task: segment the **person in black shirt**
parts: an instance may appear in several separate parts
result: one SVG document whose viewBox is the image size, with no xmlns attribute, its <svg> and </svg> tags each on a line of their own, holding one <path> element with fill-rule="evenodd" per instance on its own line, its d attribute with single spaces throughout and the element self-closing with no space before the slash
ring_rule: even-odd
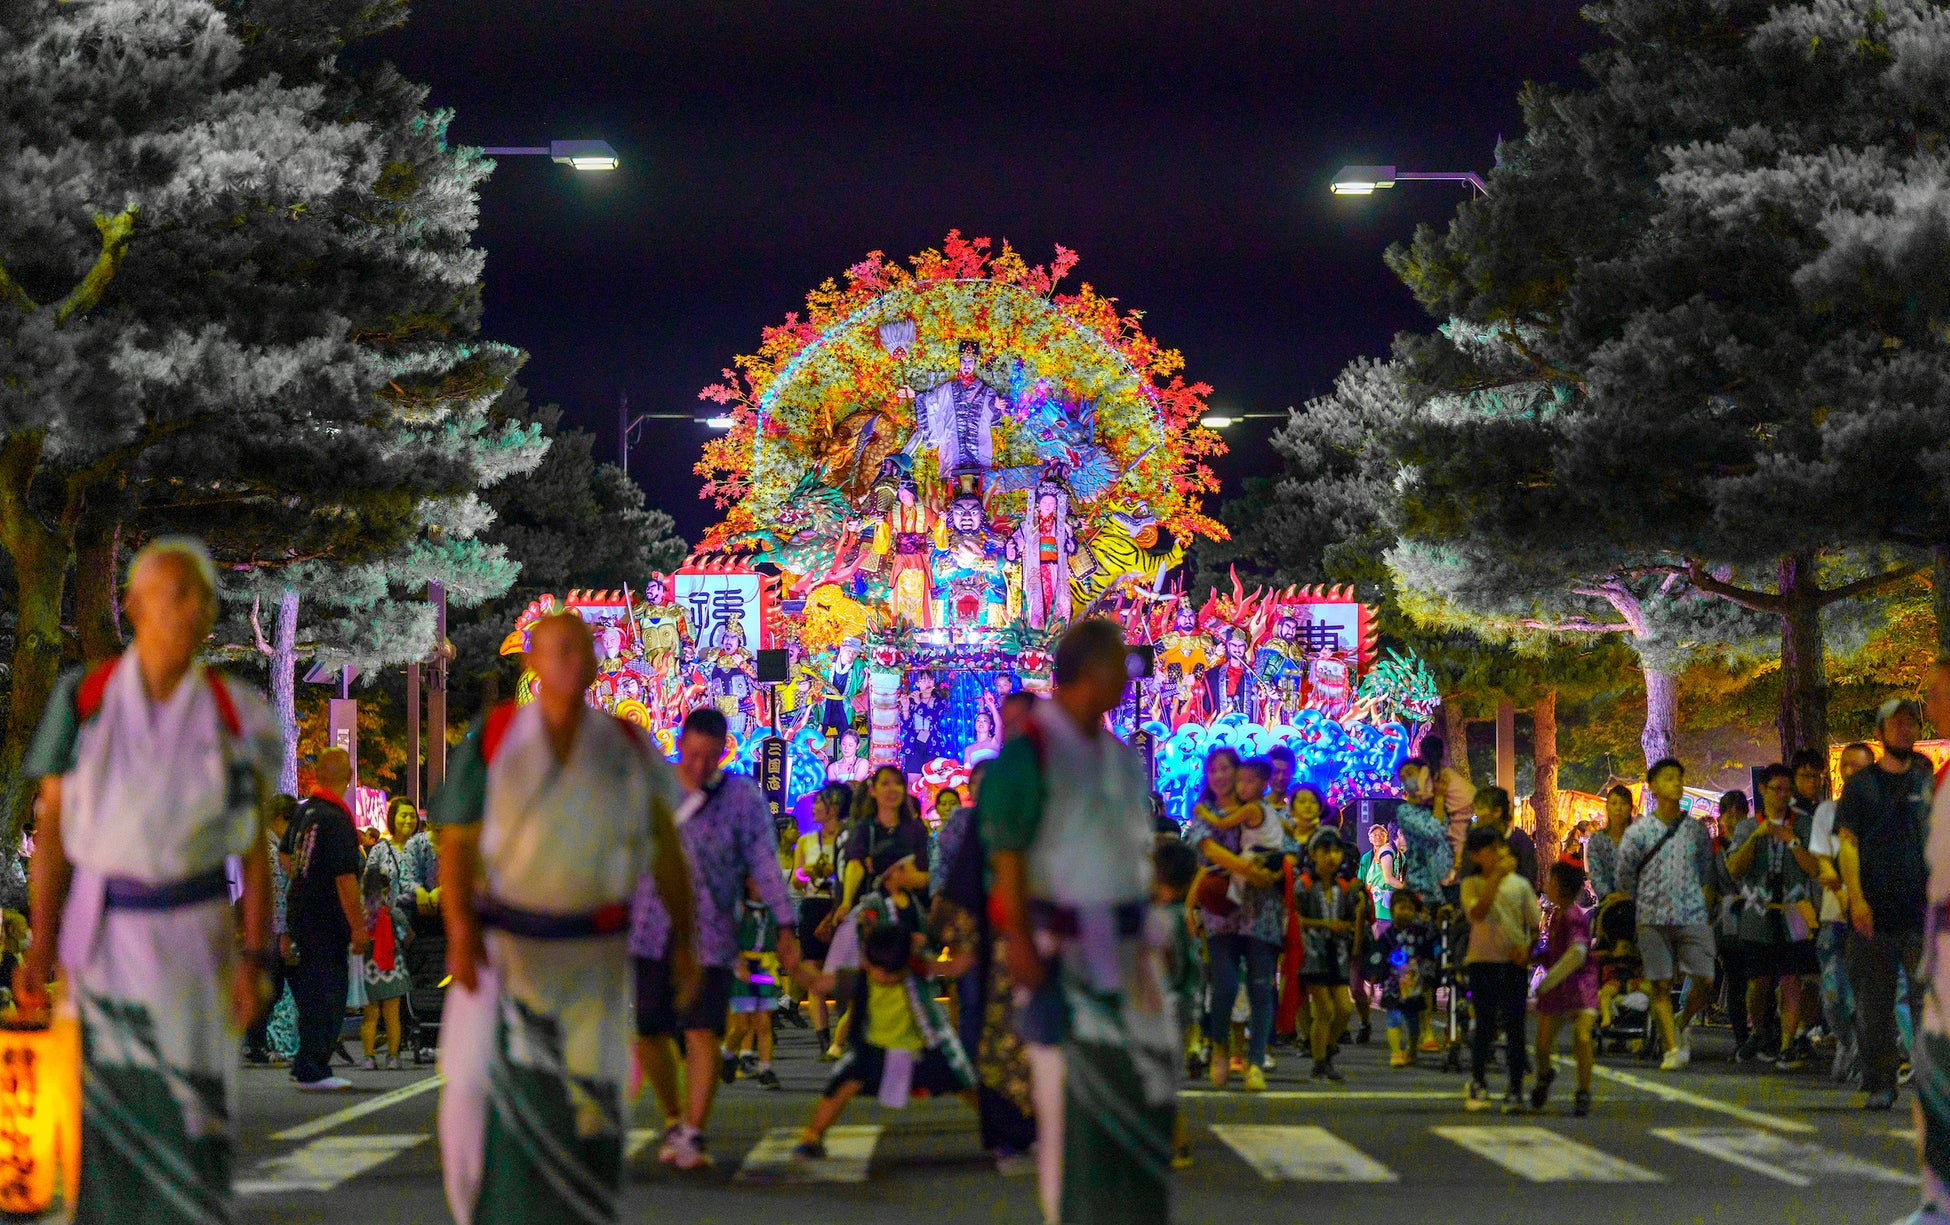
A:
<svg viewBox="0 0 1950 1225">
<path fill-rule="evenodd" d="M 1914 702 L 1892 699 L 1878 711 L 1878 734 L 1886 751 L 1874 768 L 1862 769 L 1848 779 L 1837 805 L 1835 827 L 1839 842 L 1838 866 L 1847 892 L 1851 929 L 1844 958 L 1856 999 L 1867 1108 L 1887 1110 L 1894 1105 L 1900 1054 L 1894 1012 L 1897 970 L 1907 975 L 1911 1016 L 1922 1017 L 1923 996 L 1918 973 L 1927 900 L 1927 867 L 1924 851 L 1929 826 L 1933 775 L 1928 759 L 1913 749 L 1921 728 L 1921 716 Z"/>
<path fill-rule="evenodd" d="M 1515 826 L 1512 803 L 1509 792 L 1499 787 L 1487 787 L 1477 790 L 1474 801 L 1475 824 L 1490 826 L 1501 834 L 1516 860 L 1516 872 L 1535 887 L 1539 876 L 1539 867 L 1534 842 L 1529 833 Z M 1465 858 L 1460 876 L 1466 877 L 1475 873 L 1473 865 Z"/>
<path fill-rule="evenodd" d="M 296 961 L 287 977 L 297 1010 L 298 1046 L 291 1073 L 301 1091 L 334 1091 L 350 1088 L 350 1082 L 330 1074 L 329 1065 L 347 1007 L 350 951 L 365 952 L 369 942 L 359 890 L 360 854 L 351 814 L 340 797 L 350 782 L 350 760 L 344 749 L 332 748 L 321 754 L 316 766 L 317 785 L 299 808 L 280 851 L 292 857 L 291 879 L 287 890 L 285 951 L 288 958 L 295 943 Z"/>
<path fill-rule="evenodd" d="M 875 880 L 899 859 L 911 857 L 920 876 L 917 887 L 923 909 L 928 905 L 930 860 L 928 828 L 921 820 L 899 766 L 881 765 L 871 777 L 855 808 L 856 822 L 843 849 L 842 902 L 836 913 L 841 920 L 851 909 L 863 883 Z"/>
</svg>

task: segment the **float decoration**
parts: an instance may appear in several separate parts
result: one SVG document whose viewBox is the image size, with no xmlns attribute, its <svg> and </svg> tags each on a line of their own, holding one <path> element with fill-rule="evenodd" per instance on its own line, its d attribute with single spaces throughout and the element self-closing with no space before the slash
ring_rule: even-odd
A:
<svg viewBox="0 0 1950 1225">
<path fill-rule="evenodd" d="M 1031 266 L 1009 246 L 955 234 L 901 266 L 875 253 L 817 289 L 701 397 L 723 405 L 733 427 L 708 445 L 696 469 L 725 515 L 676 573 L 647 576 L 641 592 L 575 592 L 531 604 L 502 649 L 518 652 L 535 617 L 568 608 L 597 629 L 600 672 L 591 700 L 655 731 L 665 743 L 688 710 L 706 701 L 726 711 L 740 762 L 772 731 L 788 740 L 794 794 L 820 774 L 853 782 L 874 764 L 895 763 L 912 779 L 942 778 L 999 748 L 1001 700 L 1016 689 L 1048 689 L 1056 640 L 1074 619 L 1101 614 L 1121 621 L 1131 644 L 1152 646 L 1156 669 L 1112 722 L 1123 735 L 1145 725 L 1158 736 L 1162 783 L 1201 745 L 1288 742 L 1315 763 L 1305 776 L 1339 792 L 1391 786 L 1395 755 L 1428 717 L 1426 669 L 1393 654 L 1376 669 L 1374 617 L 1346 587 L 1246 591 L 1238 579 L 1200 604 L 1168 582 L 1191 542 L 1225 537 L 1201 503 L 1218 486 L 1204 460 L 1223 451 L 1219 436 L 1199 424 L 1210 387 L 1182 379 L 1183 358 L 1145 335 L 1138 315 L 1088 286 L 1059 291 L 1077 256 L 1060 246 L 1049 265 Z M 785 651 L 785 681 L 759 683 L 756 651 Z"/>
</svg>

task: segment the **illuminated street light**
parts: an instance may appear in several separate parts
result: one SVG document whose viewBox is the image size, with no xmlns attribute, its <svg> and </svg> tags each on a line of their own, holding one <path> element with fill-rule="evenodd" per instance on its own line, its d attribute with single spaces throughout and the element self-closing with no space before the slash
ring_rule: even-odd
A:
<svg viewBox="0 0 1950 1225">
<path fill-rule="evenodd" d="M 1207 428 L 1223 429 L 1246 420 L 1259 419 L 1286 419 L 1290 413 L 1246 413 L 1210 414 L 1201 418 L 1199 424 Z"/>
<path fill-rule="evenodd" d="M 714 416 L 700 420 L 702 424 L 713 430 L 724 431 L 732 428 L 735 422 L 731 417 L 721 416 Z"/>
<path fill-rule="evenodd" d="M 1488 195 L 1488 189 L 1483 179 L 1473 171 L 1439 172 L 1421 172 L 1399 171 L 1392 165 L 1352 165 L 1341 167 L 1329 187 L 1332 194 L 1364 196 L 1373 194 L 1376 190 L 1392 188 L 1399 181 L 1435 181 L 1468 183 L 1477 194 Z"/>
<path fill-rule="evenodd" d="M 507 146 L 485 147 L 482 152 L 491 156 L 547 156 L 559 164 L 565 164 L 578 171 L 608 171 L 617 169 L 620 163 L 617 153 L 607 142 L 599 140 L 555 140 L 544 146 Z"/>
</svg>

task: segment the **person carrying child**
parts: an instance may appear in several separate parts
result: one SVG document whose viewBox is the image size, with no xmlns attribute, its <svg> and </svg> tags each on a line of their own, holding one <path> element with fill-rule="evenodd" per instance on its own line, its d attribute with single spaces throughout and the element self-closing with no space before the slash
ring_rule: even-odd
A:
<svg viewBox="0 0 1950 1225">
<path fill-rule="evenodd" d="M 1339 870 L 1344 857 L 1340 836 L 1331 828 L 1321 828 L 1308 843 L 1309 867 L 1295 881 L 1294 908 L 1306 950 L 1298 978 L 1310 998 L 1312 1078 L 1339 1082 L 1343 1077 L 1331 1064 L 1339 1038 L 1354 1010 L 1349 988 L 1357 934 L 1365 908 L 1365 891 L 1340 879 Z"/>
<path fill-rule="evenodd" d="M 1219 815 L 1209 815 L 1205 822 L 1215 830 L 1239 830 L 1239 855 L 1277 872 L 1286 843 L 1286 826 L 1268 811 L 1267 789 L 1273 766 L 1266 758 L 1254 757 L 1240 762 L 1237 767 L 1231 807 Z M 1233 875 L 1228 888 L 1228 897 L 1236 906 L 1245 904 L 1247 884 L 1240 876 Z"/>
<path fill-rule="evenodd" d="M 758 894 L 756 884 L 747 879 L 746 896 L 740 911 L 737 932 L 738 955 L 733 964 L 721 1079 L 726 1085 L 734 1082 L 743 1062 L 742 1051 L 749 1039 L 755 1060 L 748 1070 L 762 1089 L 779 1090 L 782 1086 L 771 1066 L 774 1040 L 772 1014 L 780 995 L 777 943 L 778 928 L 769 907 Z"/>
<path fill-rule="evenodd" d="M 1536 1042 L 1537 1071 L 1530 1097 L 1531 1108 L 1542 1110 L 1554 1079 L 1553 1056 L 1557 1035 L 1567 1020 L 1572 1027 L 1578 1083 L 1572 1113 L 1580 1118 L 1589 1114 L 1594 1056 L 1593 1030 L 1598 1006 L 1598 968 L 1592 958 L 1589 915 L 1576 904 L 1586 880 L 1586 872 L 1574 863 L 1562 860 L 1552 865 L 1545 879 L 1546 895 L 1553 908 L 1537 963 L 1549 968 L 1537 988 L 1536 1004 L 1539 1020 Z"/>
<path fill-rule="evenodd" d="M 1484 1110 L 1491 1104 L 1485 1078 L 1499 1028 L 1505 1035 L 1510 1088 L 1502 1103 L 1506 1114 L 1521 1109 L 1526 1060 L 1524 1037 L 1530 952 L 1541 924 L 1541 910 L 1532 886 L 1517 871 L 1517 862 L 1498 828 L 1488 825 L 1473 826 L 1465 843 L 1465 854 L 1478 871 L 1462 880 L 1461 899 L 1470 926 L 1465 962 L 1474 1019 L 1472 1034 L 1472 1075 L 1466 1091 L 1466 1108 Z"/>
<path fill-rule="evenodd" d="M 1404 890 L 1393 895 L 1392 921 L 1376 935 L 1366 951 L 1367 980 L 1382 984 L 1381 1004 L 1385 1012 L 1391 1067 L 1402 1068 L 1415 1064 L 1418 1034 L 1422 1032 L 1429 996 L 1437 977 L 1440 942 L 1420 895 Z"/>
<path fill-rule="evenodd" d="M 841 1057 L 792 1154 L 796 1161 L 822 1161 L 828 1156 L 822 1139 L 851 1101 L 862 1092 L 876 1096 L 883 1107 L 901 1109 L 914 1097 L 961 1095 L 971 1100 L 975 1075 L 961 1044 L 916 968 L 912 934 L 898 923 L 880 921 L 877 909 L 863 915 L 866 931 L 860 940 L 865 972 L 855 980 L 852 993 L 854 1021 L 847 1051 Z M 832 992 L 838 985 L 837 973 L 805 969 L 808 989 Z"/>
<path fill-rule="evenodd" d="M 1410 757 L 1397 770 L 1404 797 L 1395 815 L 1403 846 L 1395 868 L 1404 890 L 1419 894 L 1430 911 L 1443 903 L 1443 884 L 1456 864 L 1449 836 L 1435 810 L 1437 798 L 1428 762 Z"/>
</svg>

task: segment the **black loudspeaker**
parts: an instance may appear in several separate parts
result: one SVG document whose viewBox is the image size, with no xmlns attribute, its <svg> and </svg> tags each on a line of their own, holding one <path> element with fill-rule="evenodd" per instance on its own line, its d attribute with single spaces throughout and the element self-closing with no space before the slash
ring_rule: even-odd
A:
<svg viewBox="0 0 1950 1225">
<path fill-rule="evenodd" d="M 757 681 L 761 684 L 787 682 L 789 669 L 787 651 L 783 649 L 761 649 L 756 652 L 755 658 Z"/>
</svg>

